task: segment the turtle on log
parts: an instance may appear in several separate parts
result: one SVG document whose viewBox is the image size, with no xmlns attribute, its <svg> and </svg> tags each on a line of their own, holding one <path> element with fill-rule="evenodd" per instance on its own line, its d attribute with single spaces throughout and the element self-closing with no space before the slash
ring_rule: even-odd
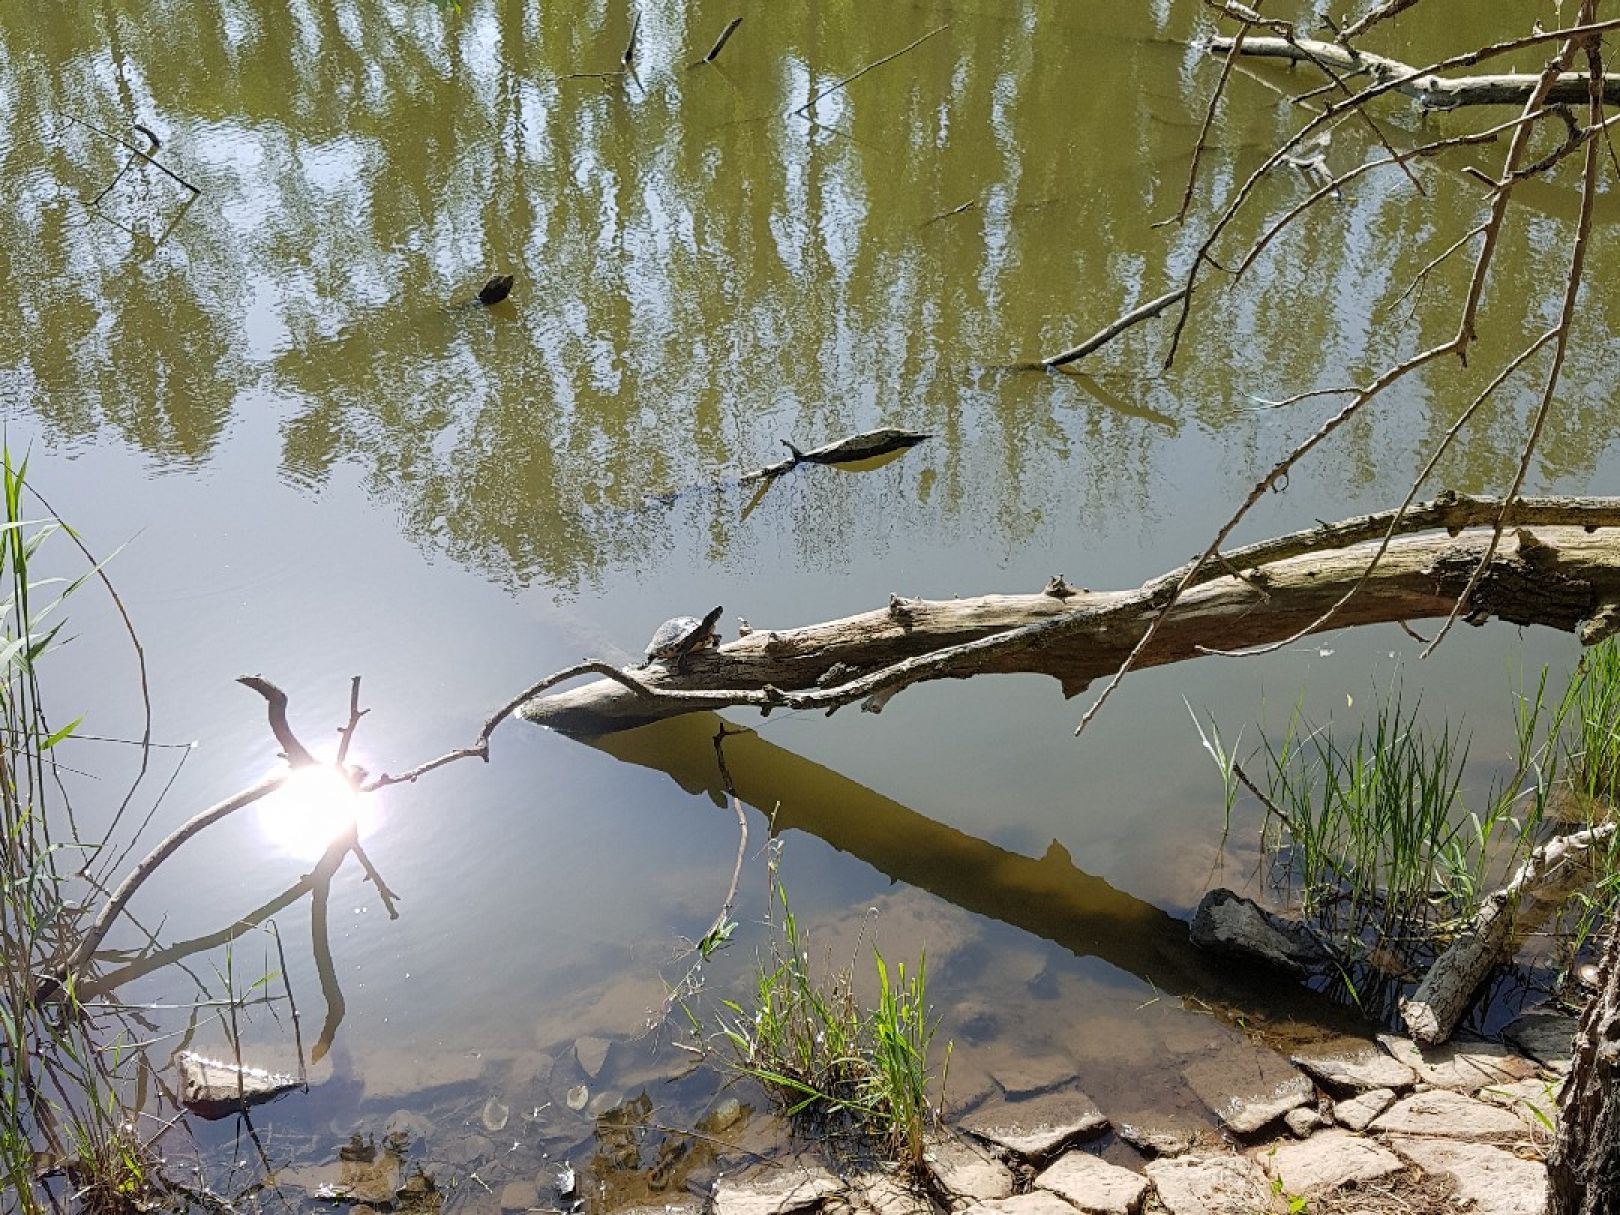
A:
<svg viewBox="0 0 1620 1215">
<path fill-rule="evenodd" d="M 717 606 L 700 620 L 694 617 L 686 616 L 669 619 L 659 626 L 648 643 L 644 667 L 659 661 L 677 673 L 683 673 L 687 659 L 696 651 L 718 645 L 719 640 L 716 625 L 723 611 L 723 606 Z"/>
</svg>

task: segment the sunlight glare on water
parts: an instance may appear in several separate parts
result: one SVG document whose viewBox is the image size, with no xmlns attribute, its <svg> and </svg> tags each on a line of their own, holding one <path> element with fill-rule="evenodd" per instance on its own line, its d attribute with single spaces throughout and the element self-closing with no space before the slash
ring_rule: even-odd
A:
<svg viewBox="0 0 1620 1215">
<path fill-rule="evenodd" d="M 340 834 L 352 827 L 360 840 L 368 837 L 380 823 L 381 816 L 376 795 L 357 793 L 336 769 L 322 764 L 296 769 L 281 788 L 259 803 L 259 826 L 267 842 L 279 852 L 309 861 L 316 861 Z"/>
</svg>

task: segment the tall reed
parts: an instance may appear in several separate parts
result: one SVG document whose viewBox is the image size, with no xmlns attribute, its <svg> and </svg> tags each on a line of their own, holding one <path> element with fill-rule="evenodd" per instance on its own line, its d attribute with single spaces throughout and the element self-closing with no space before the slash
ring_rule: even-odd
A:
<svg viewBox="0 0 1620 1215">
<path fill-rule="evenodd" d="M 9 594 L 0 608 L 0 1184 L 0 1211 L 28 1214 L 58 1209 L 61 1201 L 94 1215 L 140 1210 L 159 1187 L 148 1148 L 132 1125 L 119 1094 L 120 1072 L 141 1065 L 137 1056 L 107 1043 L 71 983 L 46 998 L 43 981 L 70 955 L 86 919 L 77 874 L 86 858 L 53 766 L 54 750 L 76 729 L 77 721 L 53 730 L 40 695 L 39 668 L 63 628 L 62 607 L 78 584 L 40 578 L 33 567 L 41 545 L 61 527 L 55 520 L 29 520 L 23 512 L 27 460 L 16 464 L 8 450 L 0 451 L 0 493 L 5 513 L 0 525 L 0 582 Z"/>
</svg>

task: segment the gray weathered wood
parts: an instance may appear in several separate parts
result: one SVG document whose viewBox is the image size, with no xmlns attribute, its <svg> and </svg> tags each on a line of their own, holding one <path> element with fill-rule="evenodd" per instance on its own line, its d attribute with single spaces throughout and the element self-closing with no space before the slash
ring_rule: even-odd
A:
<svg viewBox="0 0 1620 1215">
<path fill-rule="evenodd" d="M 1243 56 L 1281 58 L 1296 62 L 1316 62 L 1344 75 L 1365 75 L 1399 81 L 1394 88 L 1428 109 L 1449 109 L 1467 105 L 1524 105 L 1539 83 L 1539 74 L 1494 74 L 1447 78 L 1433 73 L 1423 73 L 1406 63 L 1371 53 L 1354 51 L 1337 43 L 1304 38 L 1290 39 L 1266 36 L 1245 36 L 1238 51 Z M 1588 78 L 1578 73 L 1564 73 L 1551 87 L 1546 104 L 1583 104 L 1588 98 Z M 1620 104 L 1620 74 L 1609 73 L 1604 78 L 1604 101 L 1609 104 Z M 1234 38 L 1216 35 L 1209 44 L 1210 53 L 1225 54 L 1233 47 Z"/>
<path fill-rule="evenodd" d="M 761 629 L 694 658 L 683 678 L 652 670 L 641 681 L 660 695 L 651 698 L 622 683 L 602 681 L 527 702 L 520 715 L 566 732 L 588 734 L 620 729 L 685 712 L 729 705 L 829 710 L 859 699 L 874 711 L 903 687 L 926 680 L 992 673 L 1042 672 L 1059 680 L 1067 696 L 1116 670 L 1185 574 L 1185 566 L 1131 591 L 1084 591 L 1062 599 L 1048 594 L 1000 594 L 950 600 L 893 600 L 887 608 L 799 628 Z M 1366 516 L 1232 551 L 1185 589 L 1138 666 L 1164 665 L 1215 650 L 1235 650 L 1283 639 L 1311 627 L 1352 588 L 1360 587 L 1326 628 L 1411 620 L 1448 615 L 1489 543 L 1490 529 L 1395 537 L 1370 578 L 1369 564 L 1389 516 Z M 1608 616 L 1620 593 L 1620 501 L 1539 499 L 1514 505 L 1511 520 L 1589 520 L 1589 526 L 1539 526 L 1506 536 L 1466 610 L 1474 623 L 1494 616 L 1518 624 L 1541 624 L 1571 632 Z M 1493 516 L 1500 503 L 1450 495 L 1409 512 L 1414 524 L 1461 528 Z M 1587 627 L 1582 642 L 1600 640 L 1604 629 Z"/>
</svg>

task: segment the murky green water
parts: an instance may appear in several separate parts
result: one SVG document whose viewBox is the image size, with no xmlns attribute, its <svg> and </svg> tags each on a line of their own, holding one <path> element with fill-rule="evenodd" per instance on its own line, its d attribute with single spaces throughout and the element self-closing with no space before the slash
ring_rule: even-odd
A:
<svg viewBox="0 0 1620 1215">
<path fill-rule="evenodd" d="M 394 770 L 471 739 L 486 712 L 538 676 L 588 654 L 626 662 L 662 618 L 723 604 L 758 627 L 848 615 L 887 598 L 1038 589 L 1055 570 L 1091 587 L 1132 585 L 1182 560 L 1327 404 L 1261 411 L 1253 399 L 1365 379 L 1391 359 L 1450 334 L 1450 264 L 1411 313 L 1397 299 L 1418 268 L 1467 230 L 1483 195 L 1460 168 L 1498 155 L 1484 149 L 1421 165 L 1426 201 L 1399 175 L 1374 176 L 1292 226 L 1238 286 L 1201 299 L 1173 369 L 1162 371 L 1165 323 L 1115 342 L 1078 377 L 997 370 L 1059 350 L 1178 281 L 1213 210 L 1291 124 L 1282 71 L 1240 74 L 1214 131 L 1188 225 L 1153 229 L 1178 204 L 1213 68 L 1189 42 L 1202 29 L 1199 4 L 645 5 L 634 79 L 583 77 L 615 69 L 630 32 L 627 5 L 276 4 L 16 6 L 0 18 L 0 388 L 10 446 L 32 449 L 35 482 L 110 563 L 151 665 L 156 738 L 200 746 L 158 753 L 132 815 L 148 810 L 179 755 L 189 757 L 152 819 L 159 832 L 274 761 L 258 702 L 231 680 L 255 670 L 285 686 L 307 738 L 332 738 L 356 672 L 369 708 L 355 754 Z M 1209 885 L 1250 876 L 1243 822 L 1222 865 L 1220 791 L 1183 706 L 1214 710 L 1228 739 L 1293 706 L 1352 719 L 1392 677 L 1472 728 L 1482 770 L 1503 748 L 1511 671 L 1574 657 L 1568 638 L 1496 627 L 1459 634 L 1430 661 L 1397 629 L 1330 637 L 1259 661 L 1208 661 L 1136 676 L 1081 743 L 1069 736 L 1082 707 L 1039 678 L 987 680 L 907 691 L 881 716 L 774 716 L 735 751 L 757 854 L 773 809 L 800 915 L 853 942 L 872 907 L 885 951 L 927 954 L 965 1090 L 1009 1057 L 1060 1058 L 1113 1117 L 1192 1117 L 1186 1063 L 1244 1038 L 1200 1010 L 1239 997 L 1187 950 L 1180 919 Z M 485 768 L 467 763 L 387 796 L 366 847 L 401 902 L 391 922 L 351 862 L 334 880 L 328 927 L 344 1007 L 307 1124 L 338 1131 L 417 1100 L 424 1075 L 540 1103 L 531 1073 L 583 1034 L 633 1035 L 724 893 L 737 827 L 719 795 L 706 722 L 683 722 L 587 746 L 512 723 Z M 1563 182 L 1536 186 L 1507 237 L 1476 366 L 1413 378 L 1335 440 L 1256 513 L 1247 536 L 1393 504 L 1490 363 L 1553 316 L 1575 195 Z M 246 814 L 200 840 L 141 894 L 134 911 L 168 942 L 211 935 L 298 882 L 312 855 Z M 1608 347 L 1616 207 L 1602 199 L 1580 338 L 1531 485 L 1602 491 L 1615 471 Z M 103 736 L 139 731 L 133 659 L 86 591 L 50 685 L 53 702 Z M 734 478 L 782 453 L 880 424 L 930 431 L 934 439 L 873 473 L 802 469 L 750 510 Z M 1506 483 L 1535 388 L 1525 380 L 1489 408 L 1433 483 L 1483 491 Z M 305 898 L 276 911 L 308 1040 L 326 1019 Z M 91 821 L 130 757 L 115 745 L 79 743 L 73 793 Z M 718 988 L 737 982 L 758 937 L 765 863 L 756 853 L 744 873 L 742 938 L 709 971 Z M 1304 195 L 1298 178 L 1265 179 L 1232 239 L 1251 239 Z M 1399 147 L 1465 124 L 1389 106 L 1383 131 Z M 1475 4 L 1473 22 L 1516 33 L 1553 5 Z M 294 1063 L 284 1026 L 261 1015 L 246 1036 L 269 1066 Z M 1326 156 L 1340 170 L 1380 151 L 1356 124 L 1337 129 Z M 941 32 L 798 114 L 806 97 L 937 28 Z M 511 300 L 485 311 L 467 302 L 494 271 L 517 276 Z M 1443 27 L 1396 29 L 1390 51 L 1449 48 Z M 264 936 L 237 944 L 235 973 L 276 968 Z M 147 999 L 195 998 L 173 969 L 136 988 Z M 715 64 L 689 67 L 736 14 L 745 21 Z M 204 1017 L 192 1045 L 221 1050 L 221 1029 Z M 635 1065 L 620 1059 L 607 1087 L 634 1091 Z M 219 948 L 191 960 L 213 982 Z"/>
</svg>

